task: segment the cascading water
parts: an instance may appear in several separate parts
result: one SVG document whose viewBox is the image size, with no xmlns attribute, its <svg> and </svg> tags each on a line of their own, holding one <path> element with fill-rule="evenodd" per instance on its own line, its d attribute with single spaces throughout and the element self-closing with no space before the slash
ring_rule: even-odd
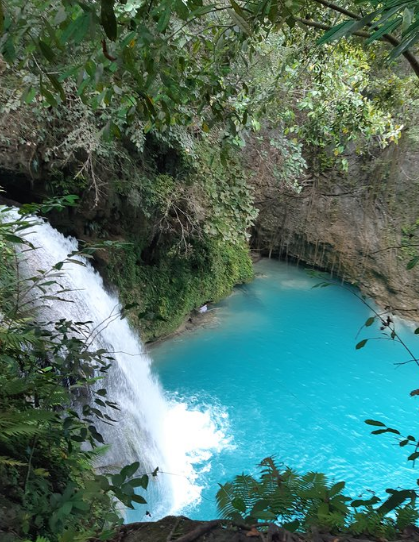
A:
<svg viewBox="0 0 419 542">
<path fill-rule="evenodd" d="M 223 430 L 208 410 L 189 409 L 183 401 L 167 399 L 159 383 L 151 370 L 151 361 L 139 339 L 129 326 L 126 320 L 120 318 L 120 307 L 117 297 L 105 291 L 101 277 L 84 258 L 71 257 L 84 265 L 66 262 L 60 271 L 61 275 L 57 281 L 68 293 L 59 296 L 65 297 L 68 301 L 54 299 L 40 307 L 43 316 L 50 320 L 63 318 L 76 322 L 91 322 L 91 346 L 93 350 L 104 348 L 111 353 L 115 361 L 106 379 L 107 396 L 119 405 L 120 411 L 111 415 L 119 421 L 111 426 L 102 425 L 100 429 L 106 442 L 111 444 L 111 449 L 102 460 L 109 466 L 119 467 L 138 460 L 145 472 L 151 472 L 158 466 L 160 475 L 153 477 L 146 495 L 149 504 L 134 515 L 130 512 L 130 519 L 140 520 L 147 509 L 151 511 L 153 519 L 169 513 L 179 512 L 192 502 L 199 500 L 201 489 L 197 482 L 197 462 L 207 469 L 212 454 L 226 445 L 227 441 Z M 24 237 L 35 246 L 35 250 L 26 251 L 21 265 L 23 273 L 33 273 L 37 270 L 49 271 L 58 261 L 65 261 L 70 253 L 78 250 L 77 240 L 66 238 L 46 223 L 40 223 L 32 228 Z M 220 420 L 225 424 L 225 417 Z"/>
</svg>

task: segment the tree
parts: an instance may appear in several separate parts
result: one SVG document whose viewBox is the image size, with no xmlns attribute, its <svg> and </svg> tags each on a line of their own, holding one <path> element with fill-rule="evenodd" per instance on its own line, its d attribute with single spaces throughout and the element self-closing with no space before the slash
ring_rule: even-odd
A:
<svg viewBox="0 0 419 542">
<path fill-rule="evenodd" d="M 231 103 L 232 97 L 248 91 L 248 82 L 234 73 L 234 64 L 241 59 L 251 60 L 257 46 L 274 30 L 292 28 L 296 25 L 326 30 L 318 43 L 324 43 L 352 35 L 366 38 L 367 44 L 380 39 L 392 45 L 391 60 L 402 54 L 407 59 L 415 74 L 419 77 L 419 63 L 410 49 L 419 37 L 418 9 L 414 1 L 388 0 L 382 4 L 374 2 L 372 11 L 366 1 L 357 3 L 357 12 L 325 0 L 311 0 L 303 5 L 298 0 L 260 0 L 254 3 L 250 0 L 206 3 L 201 0 L 152 0 L 145 2 L 138 0 L 103 0 L 96 2 L 69 0 L 31 0 L 24 3 L 20 0 L 0 2 L 0 51 L 5 61 L 25 86 L 23 100 L 30 104 L 38 95 L 49 106 L 65 105 L 67 95 L 76 94 L 104 119 L 104 137 L 119 136 L 125 123 L 132 124 L 136 118 L 143 121 L 146 132 L 155 127 L 161 130 L 173 124 L 194 124 L 207 131 L 215 121 L 227 122 L 230 132 L 236 133 L 238 126 L 246 123 L 245 111 L 238 111 Z M 112 119 L 107 113 L 110 107 L 117 110 Z M 390 32 L 398 32 L 398 38 Z"/>
</svg>

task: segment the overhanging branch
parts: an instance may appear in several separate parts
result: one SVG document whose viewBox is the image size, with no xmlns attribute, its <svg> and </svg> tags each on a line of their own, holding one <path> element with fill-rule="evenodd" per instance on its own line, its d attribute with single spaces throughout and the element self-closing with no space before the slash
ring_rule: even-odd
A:
<svg viewBox="0 0 419 542">
<path fill-rule="evenodd" d="M 330 9 L 357 20 L 361 19 L 360 16 L 337 5 L 327 0 L 312 0 Z M 408 50 L 401 53 L 410 65 L 416 76 L 419 78 L 419 60 Z M 330 30 L 332 27 L 328 25 L 315 21 L 307 19 L 296 18 L 295 20 L 306 26 L 308 26 L 324 30 Z M 388 43 L 394 47 L 397 47 L 400 43 L 398 39 L 391 34 L 384 34 L 380 39 L 380 40 Z M 358 31 L 351 34 L 363 38 L 370 38 L 370 33 L 363 31 Z M 370 22 L 367 26 L 373 26 Z"/>
</svg>

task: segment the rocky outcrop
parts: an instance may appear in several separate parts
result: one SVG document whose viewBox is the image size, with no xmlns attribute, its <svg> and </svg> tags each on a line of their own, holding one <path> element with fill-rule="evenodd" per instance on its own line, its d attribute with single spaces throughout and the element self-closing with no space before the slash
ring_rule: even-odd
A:
<svg viewBox="0 0 419 542">
<path fill-rule="evenodd" d="M 419 252 L 419 147 L 413 144 L 407 131 L 400 143 L 370 157 L 349 156 L 349 173 L 328 172 L 302 180 L 303 187 L 300 193 L 281 188 L 272 176 L 258 176 L 257 171 L 257 157 L 252 157 L 256 171 L 254 182 L 259 215 L 253 231 L 252 246 L 264 255 L 273 255 L 303 263 L 325 270 L 349 282 L 358 284 L 363 293 L 373 298 L 383 308 L 389 307 L 397 313 L 410 318 L 419 320 L 419 265 L 409 271 L 406 266 Z"/>
<path fill-rule="evenodd" d="M 123 525 L 118 530 L 109 542 L 249 542 L 253 541 L 272 542 L 371 542 L 378 539 L 371 536 L 353 537 L 348 533 L 342 533 L 338 535 L 320 531 L 313 527 L 310 533 L 293 533 L 274 523 L 259 523 L 255 525 L 250 525 L 243 522 L 238 523 L 227 520 L 195 521 L 182 516 L 168 516 L 156 522 L 141 522 Z M 413 525 L 407 525 L 399 535 L 399 542 L 419 542 L 419 529 Z M 90 542 L 99 542 L 99 539 L 95 539 Z"/>
</svg>

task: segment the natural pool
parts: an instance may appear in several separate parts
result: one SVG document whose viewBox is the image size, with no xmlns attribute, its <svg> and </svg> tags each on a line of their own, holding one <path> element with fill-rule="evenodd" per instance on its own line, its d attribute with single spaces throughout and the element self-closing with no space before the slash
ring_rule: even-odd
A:
<svg viewBox="0 0 419 542">
<path fill-rule="evenodd" d="M 407 434 L 415 434 L 418 420 L 418 402 L 408 394 L 419 385 L 419 368 L 413 364 L 396 367 L 395 362 L 405 361 L 410 356 L 395 341 L 371 340 L 362 350 L 356 350 L 355 345 L 364 337 L 384 337 L 377 324 L 358 332 L 372 312 L 348 290 L 338 285 L 326 288 L 313 288 L 321 279 L 309 277 L 304 270 L 277 261 L 263 260 L 256 265 L 257 278 L 250 284 L 237 288 L 233 295 L 218 305 L 214 325 L 187 333 L 153 348 L 154 368 L 171 400 L 188 404 L 189 409 L 207 413 L 208 427 L 195 426 L 190 416 L 178 438 L 187 440 L 195 475 L 193 485 L 202 487 L 201 500 L 179 511 L 193 518 L 208 519 L 216 517 L 215 495 L 218 485 L 243 472 L 255 473 L 257 463 L 268 455 L 301 472 L 312 470 L 324 472 L 337 481 L 346 479 L 348 491 L 354 496 L 371 489 L 381 492 L 387 487 L 414 487 L 419 474 L 406 460 L 408 453 L 389 435 L 373 436 L 363 420 L 370 418 L 383 421 Z M 413 350 L 417 352 L 418 336 L 401 323 L 398 329 Z M 183 476 L 180 472 L 171 475 Z"/>
</svg>

